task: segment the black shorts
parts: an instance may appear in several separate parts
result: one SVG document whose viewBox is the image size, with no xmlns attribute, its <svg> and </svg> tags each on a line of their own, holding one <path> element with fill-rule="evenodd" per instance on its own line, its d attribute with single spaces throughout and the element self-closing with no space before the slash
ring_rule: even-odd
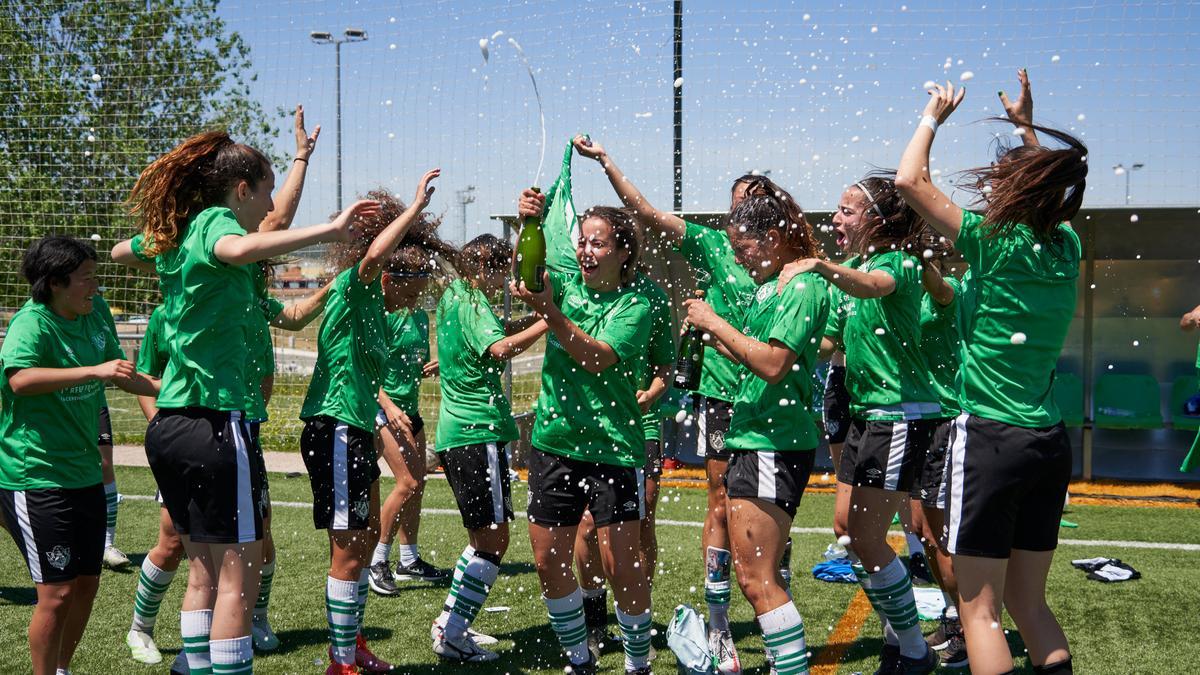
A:
<svg viewBox="0 0 1200 675">
<path fill-rule="evenodd" d="M 645 440 L 646 461 L 642 470 L 646 478 L 657 480 L 662 474 L 663 468 L 662 445 L 662 440 Z"/>
<path fill-rule="evenodd" d="M 585 509 L 591 512 L 596 526 L 601 527 L 615 523 L 641 520 L 644 508 L 643 486 L 635 468 L 587 462 L 544 452 L 533 446 L 528 459 L 528 482 L 529 504 L 527 511 L 530 522 L 540 525 L 562 527 L 579 525 Z"/>
<path fill-rule="evenodd" d="M 1072 458 L 1069 437 L 1063 424 L 1042 428 L 1025 428 L 964 414 L 955 419 L 951 435 L 949 467 L 947 471 L 946 524 L 943 540 L 949 553 L 994 558 L 1008 558 L 1012 550 L 1051 551 L 1057 547 L 1060 522 L 1072 469 Z"/>
<path fill-rule="evenodd" d="M 113 435 L 110 412 L 107 405 L 100 408 L 98 423 L 98 446 L 113 446 Z"/>
<path fill-rule="evenodd" d="M 267 470 L 265 464 L 265 458 L 260 438 L 261 436 L 261 426 L 264 421 L 255 421 L 248 424 L 251 442 L 254 448 L 254 456 L 257 458 L 262 479 L 262 501 L 265 506 L 263 512 L 264 517 L 270 517 L 270 503 L 269 482 Z"/>
<path fill-rule="evenodd" d="M 778 451 L 735 450 L 731 454 L 724 481 L 728 498 L 760 499 L 774 503 L 786 512 L 791 518 L 795 515 L 813 467 L 815 451 L 811 450 L 777 452 Z"/>
<path fill-rule="evenodd" d="M 263 537 L 262 518 L 265 512 L 261 454 L 251 441 L 248 426 L 239 411 L 221 411 L 198 407 L 160 409 L 148 427 L 145 439 L 147 457 L 167 509 L 179 534 L 188 536 L 195 542 L 225 544 L 257 542 Z"/>
<path fill-rule="evenodd" d="M 512 521 L 514 517 L 512 503 L 508 460 L 503 443 L 489 442 L 446 449 L 437 453 L 456 501 L 464 528 L 474 530 Z"/>
<path fill-rule="evenodd" d="M 945 494 L 943 489 L 945 465 L 954 418 L 934 420 L 936 426 L 925 455 L 924 461 L 918 476 L 910 492 L 910 498 L 919 500 L 926 508 L 945 509 Z"/>
<path fill-rule="evenodd" d="M 68 582 L 79 576 L 98 576 L 101 571 L 106 525 L 105 493 L 102 484 L 82 488 L 46 488 L 17 491 L 0 489 L 0 506 L 8 531 L 16 543 L 34 582 L 38 584 Z"/>
<path fill-rule="evenodd" d="M 418 413 L 406 413 L 411 423 L 411 432 L 414 438 L 424 430 L 425 426 L 422 416 Z M 377 412 L 375 423 L 377 427 L 383 427 L 387 425 L 387 419 L 382 409 Z"/>
<path fill-rule="evenodd" d="M 306 418 L 300 442 L 302 456 L 309 474 L 313 497 L 313 521 L 316 528 L 342 531 L 367 529 L 370 519 L 370 502 L 371 488 L 381 475 L 378 465 L 373 433 L 345 423 L 325 414 Z"/>
<path fill-rule="evenodd" d="M 870 487 L 891 491 L 910 492 L 924 463 L 924 457 L 936 427 L 935 420 L 883 421 L 869 421 L 853 418 L 843 449 L 837 475 L 839 481 L 857 487 Z"/>
<path fill-rule="evenodd" d="M 829 443 L 834 444 L 844 443 L 850 428 L 850 396 L 845 384 L 846 370 L 844 366 L 831 366 L 829 368 L 824 390 L 822 415 L 825 433 Z"/>
<path fill-rule="evenodd" d="M 698 421 L 698 453 L 706 459 L 728 460 L 731 455 L 725 445 L 725 437 L 730 427 L 733 406 L 731 402 L 700 395 L 696 397 L 696 414 Z"/>
</svg>

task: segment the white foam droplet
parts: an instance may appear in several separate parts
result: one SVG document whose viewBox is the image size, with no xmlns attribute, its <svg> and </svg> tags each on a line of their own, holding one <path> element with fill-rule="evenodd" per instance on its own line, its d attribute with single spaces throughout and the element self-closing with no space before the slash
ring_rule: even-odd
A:
<svg viewBox="0 0 1200 675">
<path fill-rule="evenodd" d="M 673 87 L 677 89 L 682 87 L 684 81 L 683 77 L 679 77 L 675 81 L 674 80 Z"/>
<path fill-rule="evenodd" d="M 1010 342 L 1015 345 L 1022 345 L 1026 343 L 1027 337 L 1023 332 L 1016 332 L 1011 335 Z"/>
<path fill-rule="evenodd" d="M 930 249 L 925 249 L 922 254 L 923 258 L 927 260 L 933 258 L 934 252 Z"/>
<path fill-rule="evenodd" d="M 885 330 L 882 328 L 876 328 L 874 332 L 875 334 L 876 335 L 881 336 L 885 334 Z"/>
<path fill-rule="evenodd" d="M 878 27 L 876 26 L 871 26 L 870 31 L 872 33 L 877 33 L 878 31 Z"/>
<path fill-rule="evenodd" d="M 478 44 L 485 64 L 487 63 L 489 56 L 488 42 L 489 42 L 487 38 L 480 38 Z"/>
<path fill-rule="evenodd" d="M 1077 115 L 1076 119 L 1081 122 L 1085 120 L 1086 119 L 1086 115 L 1082 113 L 1081 113 Z"/>
<path fill-rule="evenodd" d="M 910 258 L 905 258 L 902 263 L 902 267 L 906 269 L 913 269 L 915 266 L 915 262 Z"/>
<path fill-rule="evenodd" d="M 974 74 L 973 71 L 963 71 L 960 76 L 960 81 L 965 82 L 970 80 L 974 78 Z"/>
<path fill-rule="evenodd" d="M 935 81 L 931 80 L 926 80 L 923 85 L 923 89 L 927 90 L 934 89 L 936 85 Z"/>
<path fill-rule="evenodd" d="M 1051 58 L 1051 62 L 1056 63 L 1060 61 L 1061 59 L 1060 55 L 1055 54 Z"/>
<path fill-rule="evenodd" d="M 789 403 L 788 399 L 782 397 L 779 401 L 779 406 L 781 407 L 785 407 L 790 404 Z"/>
<path fill-rule="evenodd" d="M 1130 217 L 1130 221 L 1131 223 L 1135 223 L 1139 221 L 1139 216 L 1136 214 L 1132 214 Z"/>
<path fill-rule="evenodd" d="M 96 82 L 100 82 L 102 79 L 101 75 L 97 73 L 94 73 L 91 77 L 92 81 Z"/>
<path fill-rule="evenodd" d="M 851 538 L 847 535 L 842 535 L 838 537 L 837 542 L 840 546 L 845 547 L 851 545 Z"/>
<path fill-rule="evenodd" d="M 91 241 L 99 241 L 101 240 L 101 236 L 99 234 L 95 233 L 90 236 Z"/>
<path fill-rule="evenodd" d="M 677 424 L 683 423 L 686 418 L 687 418 L 687 414 L 686 410 L 681 410 L 677 412 L 674 419 Z"/>
</svg>

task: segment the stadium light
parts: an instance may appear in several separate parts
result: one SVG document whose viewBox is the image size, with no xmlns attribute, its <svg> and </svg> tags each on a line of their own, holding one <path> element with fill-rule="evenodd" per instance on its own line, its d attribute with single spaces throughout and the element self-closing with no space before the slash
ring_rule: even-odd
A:
<svg viewBox="0 0 1200 675">
<path fill-rule="evenodd" d="M 1129 205 L 1131 200 L 1130 191 L 1130 176 L 1133 172 L 1141 169 L 1145 166 L 1144 163 L 1134 163 L 1129 167 L 1125 167 L 1124 163 L 1119 163 L 1113 166 L 1114 174 L 1118 176 L 1125 175 L 1125 205 Z"/>
<path fill-rule="evenodd" d="M 342 192 L 342 119 L 340 50 L 342 43 L 361 42 L 368 40 L 366 31 L 358 28 L 346 28 L 343 32 L 344 38 L 334 38 L 330 32 L 314 31 L 310 32 L 310 38 L 316 44 L 333 44 L 335 48 L 336 96 L 336 205 L 338 212 L 342 210 L 343 203 Z"/>
</svg>

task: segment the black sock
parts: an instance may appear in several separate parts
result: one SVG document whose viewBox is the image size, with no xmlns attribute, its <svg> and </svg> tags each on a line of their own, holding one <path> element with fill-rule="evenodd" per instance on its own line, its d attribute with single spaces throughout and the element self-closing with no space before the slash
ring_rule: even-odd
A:
<svg viewBox="0 0 1200 675">
<path fill-rule="evenodd" d="M 1052 664 L 1048 664 L 1041 666 L 1034 666 L 1033 671 L 1039 675 L 1073 675 L 1072 659 L 1069 655 L 1065 660 Z"/>
<path fill-rule="evenodd" d="M 585 623 L 588 629 L 606 628 L 608 622 L 607 609 L 607 589 L 601 589 L 599 594 L 591 596 L 585 592 L 583 603 Z"/>
</svg>

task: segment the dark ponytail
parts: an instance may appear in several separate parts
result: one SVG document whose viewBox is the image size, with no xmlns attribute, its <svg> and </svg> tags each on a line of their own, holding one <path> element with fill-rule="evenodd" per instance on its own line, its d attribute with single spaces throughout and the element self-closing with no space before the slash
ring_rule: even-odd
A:
<svg viewBox="0 0 1200 675">
<path fill-rule="evenodd" d="M 815 239 L 811 225 L 807 220 L 803 210 L 790 193 L 765 176 L 756 174 L 746 174 L 734 181 L 731 192 L 739 185 L 746 185 L 744 194 L 746 198 L 753 197 L 767 197 L 775 200 L 783 215 L 782 220 L 787 223 L 786 230 L 781 232 L 785 245 L 796 254 L 796 258 L 822 257 L 820 248 Z"/>
</svg>

